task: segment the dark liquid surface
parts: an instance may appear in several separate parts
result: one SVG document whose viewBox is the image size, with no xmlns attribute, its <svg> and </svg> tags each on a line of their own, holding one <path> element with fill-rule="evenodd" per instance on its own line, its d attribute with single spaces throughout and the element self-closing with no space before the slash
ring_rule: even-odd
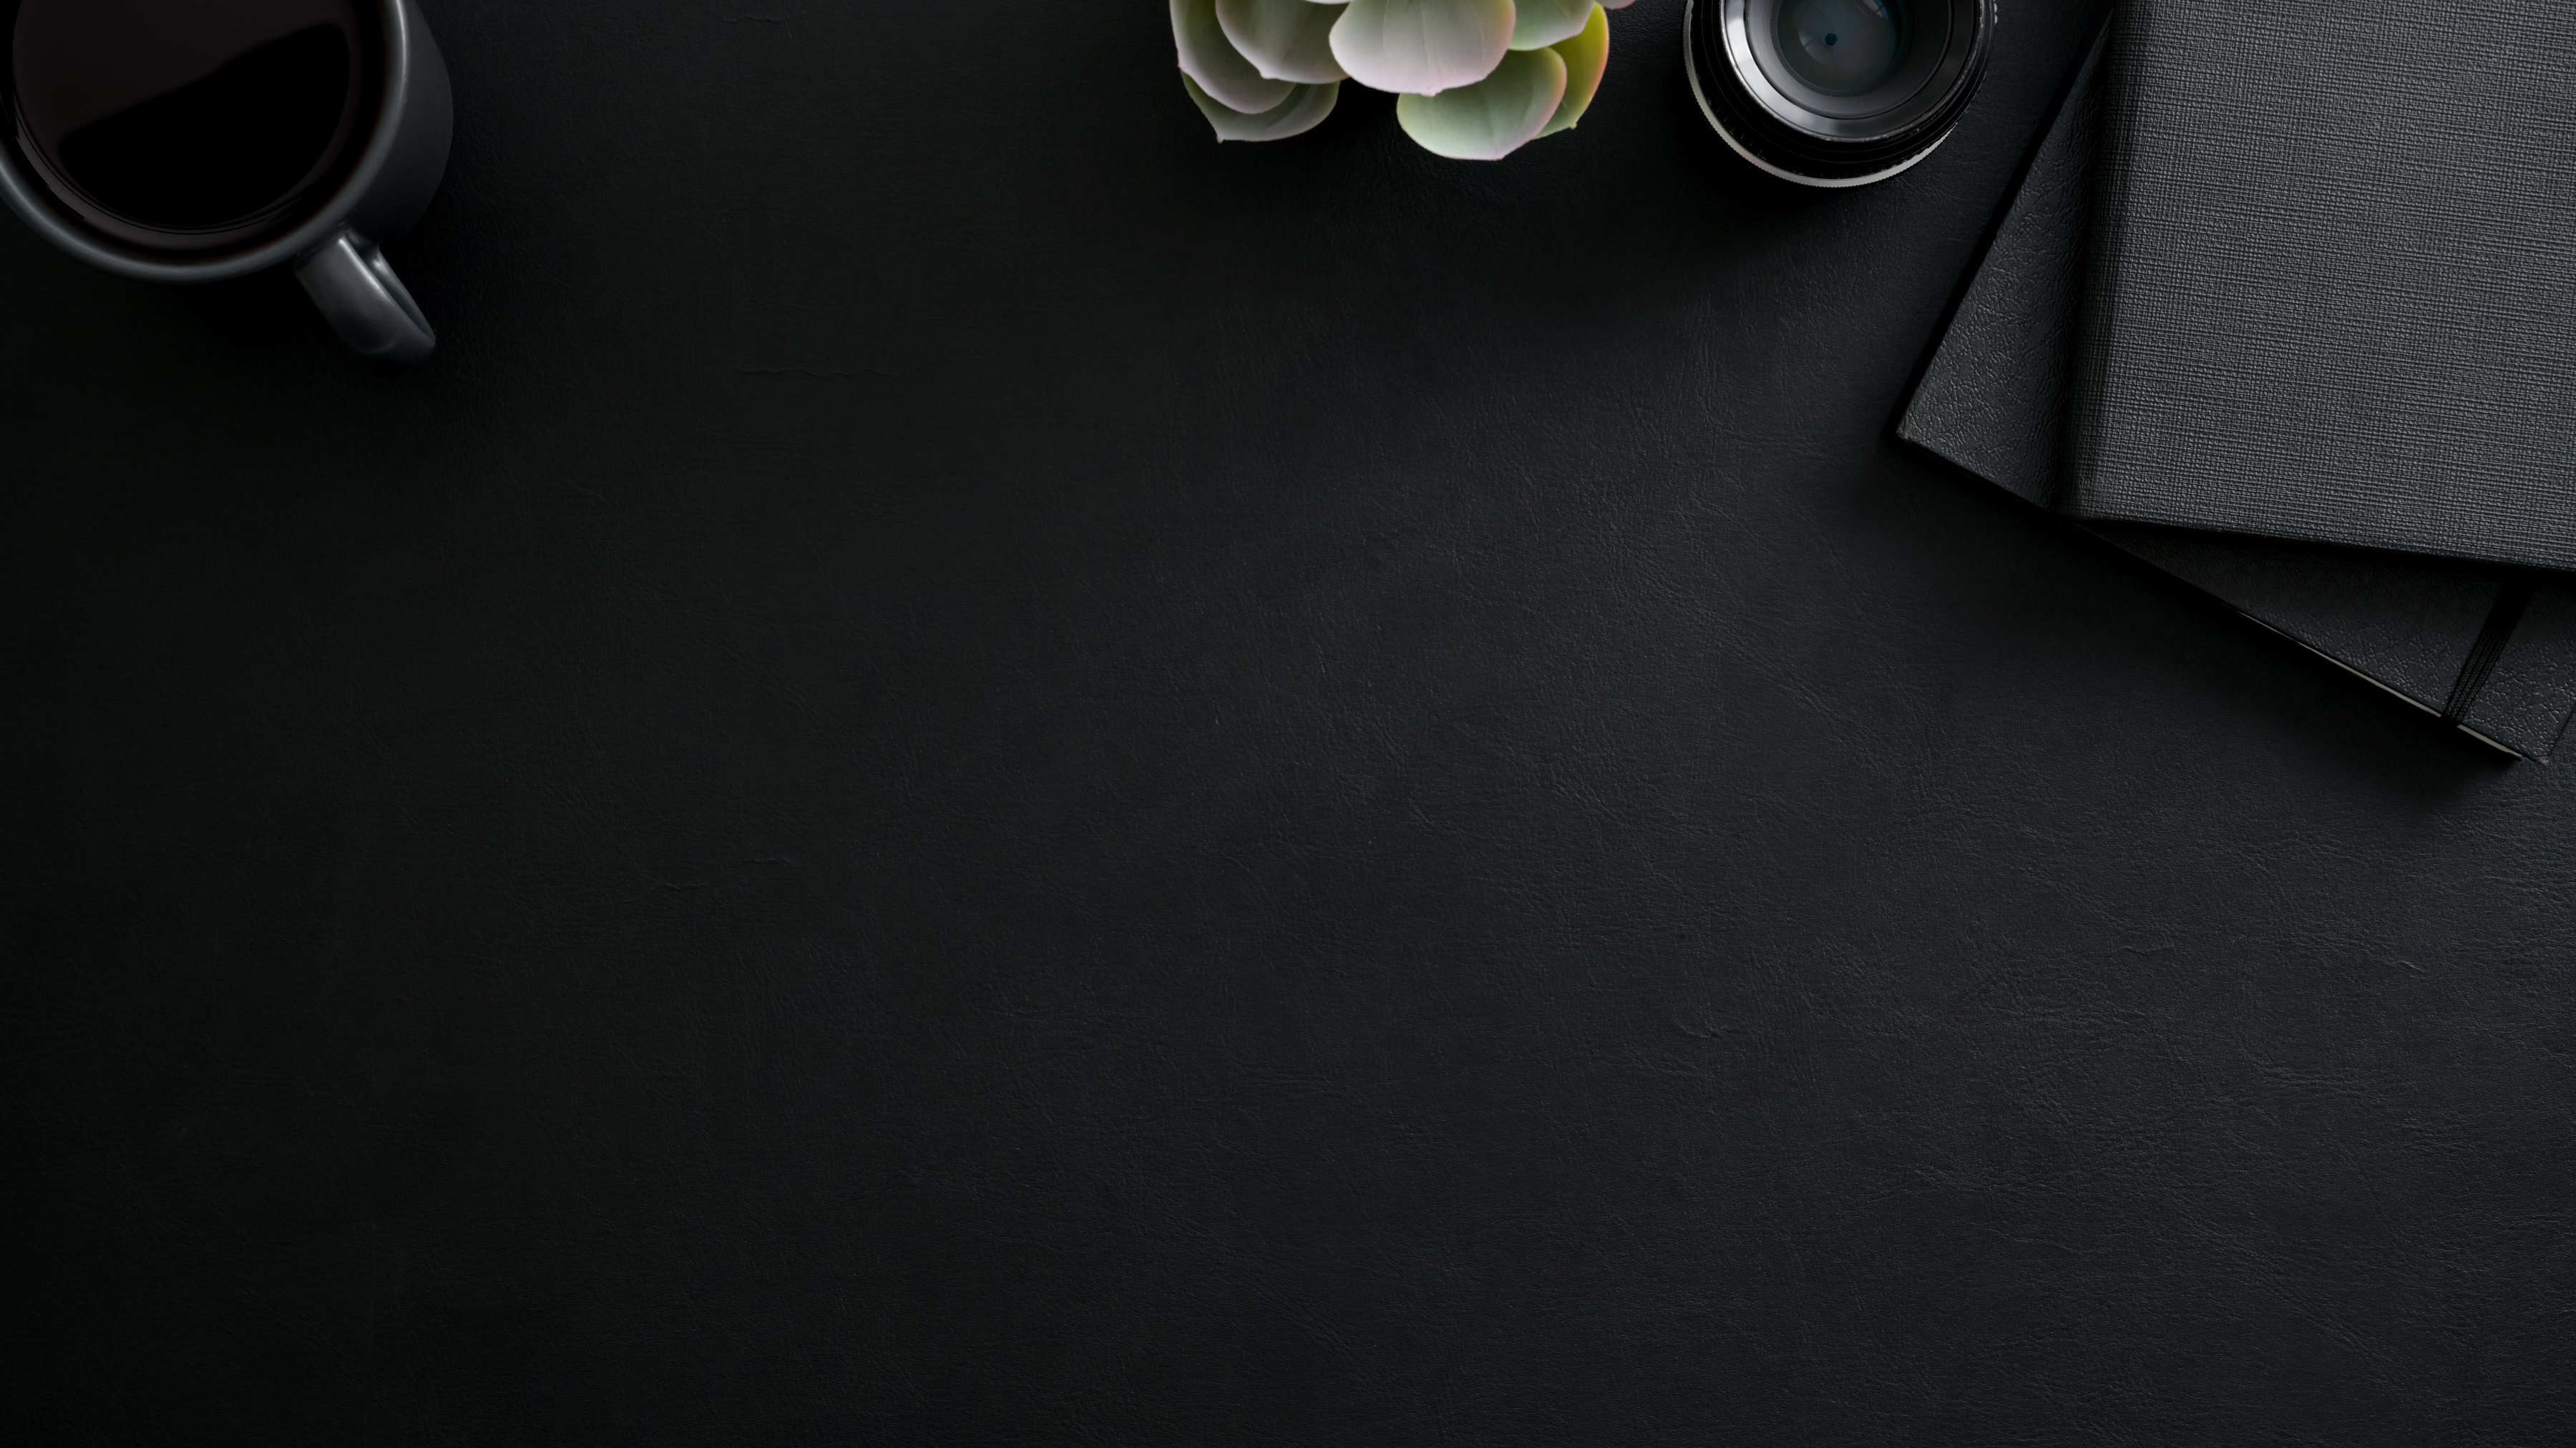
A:
<svg viewBox="0 0 2576 1448">
<path fill-rule="evenodd" d="M 20 0 L 9 33 L 9 73 L 16 145 L 32 171 L 75 218 L 118 241 L 163 250 L 196 251 L 250 245 L 293 227 L 328 195 L 362 151 L 371 129 L 377 53 L 373 9 L 354 0 Z"/>
</svg>

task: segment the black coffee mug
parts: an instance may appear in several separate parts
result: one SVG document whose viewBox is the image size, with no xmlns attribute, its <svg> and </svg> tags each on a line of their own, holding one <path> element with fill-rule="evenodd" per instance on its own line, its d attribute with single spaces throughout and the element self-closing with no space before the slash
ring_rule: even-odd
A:
<svg viewBox="0 0 2576 1448">
<path fill-rule="evenodd" d="M 412 227 L 438 188 L 451 142 L 451 97 L 444 63 L 412 0 L 0 0 L 7 21 L 4 84 L 12 122 L 0 142 L 0 194 L 24 221 L 69 254 L 117 274 L 164 283 L 214 282 L 288 263 L 342 340 L 379 368 L 398 371 L 430 356 L 437 335 L 379 250 Z"/>
<path fill-rule="evenodd" d="M 1887 179 L 1921 162 L 1946 139 L 1980 86 L 1996 22 L 1995 0 L 1691 0 L 1686 11 L 1685 55 L 1692 87 L 1711 126 L 1744 158 L 1777 177 L 1811 187 L 1853 187 Z"/>
</svg>

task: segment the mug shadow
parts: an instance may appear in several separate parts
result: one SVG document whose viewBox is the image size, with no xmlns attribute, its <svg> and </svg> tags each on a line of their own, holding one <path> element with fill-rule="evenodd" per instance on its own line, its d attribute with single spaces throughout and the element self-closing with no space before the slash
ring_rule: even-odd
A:
<svg viewBox="0 0 2576 1448">
<path fill-rule="evenodd" d="M 184 304 L 204 326 L 228 340 L 266 342 L 312 337 L 338 344 L 290 268 L 280 267 L 243 277 L 178 290 Z"/>
</svg>

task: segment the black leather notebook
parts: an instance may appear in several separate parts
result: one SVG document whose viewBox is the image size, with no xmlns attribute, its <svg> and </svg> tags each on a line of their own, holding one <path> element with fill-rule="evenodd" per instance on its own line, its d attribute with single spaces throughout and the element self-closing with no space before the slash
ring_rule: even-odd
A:
<svg viewBox="0 0 2576 1448">
<path fill-rule="evenodd" d="M 2551 568 L 2576 568 L 2576 96 L 2576 57 L 2560 0 L 2498 0 L 2458 10 L 2390 0 L 2278 7 L 2227 0 L 2126 0 L 2113 24 L 2102 125 L 2102 175 L 2077 388 L 2075 463 L 2062 508 L 2086 517 L 2179 525 Z"/>
<path fill-rule="evenodd" d="M 2545 760 L 2576 707 L 2576 594 L 2561 579 L 2479 564 L 2254 536 L 2089 519 L 2087 529 L 2405 700 L 2511 753 Z M 2062 503 L 2069 471 L 2067 414 L 2072 394 L 2093 204 L 2106 46 L 2096 46 L 2033 155 L 1897 425 L 1899 437 L 2040 507 Z"/>
</svg>

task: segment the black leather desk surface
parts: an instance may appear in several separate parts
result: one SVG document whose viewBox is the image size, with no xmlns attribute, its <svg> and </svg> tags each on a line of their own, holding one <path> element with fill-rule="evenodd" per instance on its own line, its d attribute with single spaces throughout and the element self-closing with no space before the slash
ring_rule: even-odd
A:
<svg viewBox="0 0 2576 1448">
<path fill-rule="evenodd" d="M 2095 6 L 2014 7 L 1985 100 L 1931 165 L 1859 195 L 1800 195 L 1755 179 L 1703 132 L 1679 70 L 1677 0 L 1622 12 L 1606 97 L 1580 131 L 1484 169 L 1422 156 L 1366 93 L 1302 142 L 1218 149 L 1178 88 L 1156 5 L 440 0 L 463 121 L 447 194 L 398 259 L 447 339 L 425 372 L 380 383 L 341 355 L 288 280 L 176 293 L 95 275 L 0 227 L 0 1206 L 0 1440 L 33 1444 L 2546 1442 L 2574 1413 L 2576 768 L 2515 767 L 1885 440 L 1886 421 Z"/>
</svg>

